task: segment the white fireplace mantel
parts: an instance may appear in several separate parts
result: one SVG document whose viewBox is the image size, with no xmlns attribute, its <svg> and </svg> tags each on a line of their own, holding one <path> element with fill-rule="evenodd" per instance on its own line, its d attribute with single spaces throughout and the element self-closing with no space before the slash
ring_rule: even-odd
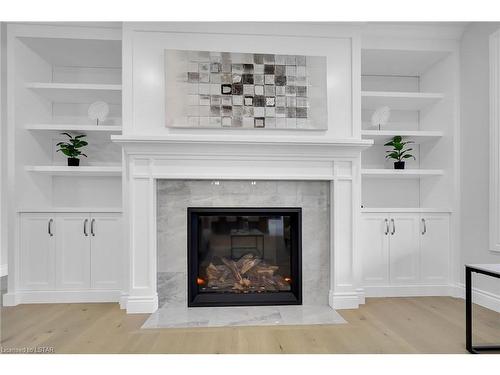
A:
<svg viewBox="0 0 500 375">
<path fill-rule="evenodd" d="M 333 309 L 355 308 L 364 301 L 364 295 L 359 287 L 360 265 L 356 236 L 358 229 L 360 205 L 360 153 L 372 144 L 371 140 L 349 139 L 334 139 L 310 136 L 306 137 L 275 136 L 245 137 L 246 134 L 226 136 L 168 135 L 130 135 L 112 136 L 112 140 L 123 146 L 125 160 L 124 181 L 124 209 L 128 232 L 127 276 L 128 282 L 121 304 L 130 313 L 150 313 L 158 308 L 156 277 L 157 262 L 156 225 L 156 179 L 215 179 L 276 180 L 325 180 L 331 182 L 330 259 L 330 283 L 329 302 Z"/>
</svg>

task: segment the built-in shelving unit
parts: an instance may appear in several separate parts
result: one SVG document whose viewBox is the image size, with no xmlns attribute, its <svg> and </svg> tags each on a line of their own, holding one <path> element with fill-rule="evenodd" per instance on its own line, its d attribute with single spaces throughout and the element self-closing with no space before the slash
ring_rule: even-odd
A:
<svg viewBox="0 0 500 375">
<path fill-rule="evenodd" d="M 23 34 L 17 38 L 32 51 L 43 58 L 47 62 L 54 66 L 73 67 L 92 67 L 117 69 L 116 68 L 121 66 L 121 30 L 117 29 L 93 29 L 89 28 L 87 32 L 80 32 L 73 28 L 66 28 L 66 30 L 62 30 L 62 34 L 67 31 L 66 36 L 54 37 L 54 34 L 48 35 L 36 35 Z"/>
<path fill-rule="evenodd" d="M 362 117 L 362 138 L 374 140 L 374 146 L 363 153 L 361 174 L 362 178 L 362 212 L 418 212 L 446 212 L 451 211 L 454 203 L 453 187 L 455 146 L 453 140 L 456 119 L 454 102 L 456 93 L 454 71 L 455 57 L 451 51 L 424 51 L 405 46 L 384 49 L 382 44 L 371 49 L 367 47 L 362 50 L 362 88 L 361 95 Z M 406 159 L 406 170 L 394 170 L 393 161 L 385 158 L 386 152 L 389 148 L 383 145 L 398 135 L 413 142 L 409 145 L 416 160 Z M 386 106 L 390 108 L 391 114 L 388 123 L 378 126 L 370 121 L 375 110 Z"/>
<path fill-rule="evenodd" d="M 33 90 L 48 99 L 54 102 L 65 103 L 91 103 L 100 100 L 112 104 L 117 104 L 121 103 L 121 94 L 122 86 L 115 84 L 99 84 L 77 83 L 63 83 L 29 82 L 25 84 L 26 88 Z"/>
<path fill-rule="evenodd" d="M 93 213 L 122 213 L 122 208 L 101 206 L 94 207 L 82 206 L 77 207 L 71 206 L 73 207 L 37 207 L 33 208 L 29 207 L 21 207 L 16 209 L 16 212 L 21 213 L 72 213 L 76 212 Z"/>
<path fill-rule="evenodd" d="M 25 127 L 27 130 L 45 132 L 45 131 L 66 132 L 88 132 L 117 133 L 121 133 L 123 127 L 115 125 L 89 125 L 81 124 L 83 125 L 75 124 L 29 124 Z"/>
<path fill-rule="evenodd" d="M 361 212 L 368 213 L 452 213 L 448 208 L 437 208 L 415 207 L 383 207 L 381 208 L 362 208 Z"/>
<path fill-rule="evenodd" d="M 122 128 L 122 72 L 121 29 L 65 26 L 25 25 L 12 25 L 9 37 L 11 67 L 16 76 L 11 78 L 9 95 L 15 105 L 9 121 L 13 136 L 13 155 L 11 167 L 14 171 L 15 181 L 15 207 L 29 207 L 32 212 L 55 212 L 59 210 L 81 212 L 82 207 L 92 207 L 92 211 L 116 212 L 121 210 L 122 159 L 121 148 L 110 140 L 111 134 L 121 134 Z M 83 151 L 88 157 L 82 157 L 78 167 L 69 167 L 63 154 L 57 151 L 57 143 L 67 139 L 63 132 L 74 134 L 85 134 L 88 145 Z M 105 101 L 109 107 L 109 115 L 97 124 L 95 120 L 89 119 L 88 114 L 89 105 L 97 101 Z"/>
<path fill-rule="evenodd" d="M 388 106 L 392 109 L 399 110 L 420 110 L 436 103 L 443 98 L 443 94 L 437 93 L 409 92 L 372 91 L 361 91 L 362 101 L 362 108 L 375 110 L 376 109 L 383 106 Z"/>
<path fill-rule="evenodd" d="M 122 172 L 122 166 L 80 166 L 76 167 L 72 166 L 64 166 L 50 165 L 48 166 L 27 166 L 24 168 L 28 171 L 47 174 L 57 176 L 120 176 Z"/>
<path fill-rule="evenodd" d="M 437 141 L 439 138 L 444 136 L 444 132 L 440 131 L 423 131 L 415 130 L 417 131 L 399 130 L 362 130 L 361 134 L 363 139 L 372 139 L 374 142 L 374 144 L 384 144 L 390 141 L 393 137 L 398 135 L 413 140 L 416 144 L 420 144 L 428 142 Z"/>
<path fill-rule="evenodd" d="M 373 168 L 371 169 L 362 169 L 361 172 L 362 176 L 374 178 L 422 178 L 426 177 L 439 176 L 444 174 L 444 170 L 435 169 L 431 170 L 419 169 L 406 169 L 402 170 L 390 169 L 377 169 Z"/>
<path fill-rule="evenodd" d="M 368 38 L 362 41 L 361 60 L 362 71 L 361 86 L 361 138 L 374 140 L 374 145 L 362 153 L 361 168 L 361 218 L 360 253 L 363 260 L 361 283 L 366 296 L 449 295 L 450 286 L 458 281 L 457 245 L 458 221 L 454 216 L 459 209 L 458 200 L 459 143 L 457 139 L 459 86 L 459 44 L 435 42 L 430 43 L 402 37 L 397 43 L 392 37 L 384 40 Z M 384 145 L 397 135 L 405 141 L 412 141 L 406 146 L 414 157 L 405 159 L 405 169 L 395 169 L 394 160 L 385 158 L 394 148 Z M 377 108 L 390 107 L 390 115 L 387 122 L 379 116 L 374 114 Z"/>
</svg>

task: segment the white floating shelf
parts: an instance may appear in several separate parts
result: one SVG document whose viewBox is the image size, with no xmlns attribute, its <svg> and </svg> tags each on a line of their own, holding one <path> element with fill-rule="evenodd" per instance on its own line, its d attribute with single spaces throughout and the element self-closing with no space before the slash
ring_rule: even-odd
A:
<svg viewBox="0 0 500 375">
<path fill-rule="evenodd" d="M 407 213 L 405 212 L 412 213 L 450 213 L 452 210 L 444 208 L 420 207 L 392 207 L 394 208 L 388 207 L 363 207 L 360 212 L 369 213 Z"/>
<path fill-rule="evenodd" d="M 68 212 L 72 213 L 76 212 L 105 213 L 119 213 L 123 212 L 122 207 L 81 207 L 75 206 L 73 207 L 39 207 L 35 208 L 25 207 L 17 208 L 16 212 L 37 213 L 49 213 L 64 212 L 62 213 Z"/>
<path fill-rule="evenodd" d="M 444 171 L 439 169 L 406 169 L 402 170 L 388 169 L 362 169 L 361 173 L 364 177 L 373 178 L 419 178 L 424 177 L 439 176 L 444 174 Z"/>
<path fill-rule="evenodd" d="M 106 102 L 109 104 L 121 104 L 121 95 L 122 85 L 116 84 L 94 84 L 72 83 L 54 83 L 30 82 L 25 84 L 26 87 L 35 91 L 41 95 L 55 102 L 66 103 L 90 103 L 101 100 Z"/>
<path fill-rule="evenodd" d="M 77 176 L 75 177 L 84 176 L 120 176 L 122 172 L 122 166 L 79 166 L 75 167 L 65 166 L 47 165 L 49 166 L 27 166 L 24 168 L 28 171 L 47 174 L 57 176 Z"/>
<path fill-rule="evenodd" d="M 444 97 L 444 95 L 440 93 L 405 92 L 366 91 L 361 91 L 362 103 L 362 109 L 367 109 L 374 110 L 383 106 L 388 106 L 394 110 L 420 110 L 436 103 Z"/>
<path fill-rule="evenodd" d="M 98 132 L 115 133 L 119 133 L 123 130 L 121 126 L 99 125 L 100 126 L 92 125 L 87 125 L 65 124 L 26 124 L 26 129 L 34 131 L 42 131 L 75 132 Z"/>
<path fill-rule="evenodd" d="M 441 131 L 410 131 L 388 130 L 362 130 L 361 133 L 363 139 L 373 139 L 375 144 L 384 144 L 390 141 L 393 137 L 398 135 L 409 139 L 413 141 L 417 144 L 426 143 L 424 142 L 434 141 L 440 138 L 445 134 Z"/>
</svg>

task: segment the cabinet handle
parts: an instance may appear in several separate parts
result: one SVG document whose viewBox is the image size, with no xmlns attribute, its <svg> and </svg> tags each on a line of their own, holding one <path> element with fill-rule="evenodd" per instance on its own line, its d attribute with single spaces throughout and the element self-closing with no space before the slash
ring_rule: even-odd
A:
<svg viewBox="0 0 500 375">
<path fill-rule="evenodd" d="M 385 229 L 386 227 L 384 234 L 387 235 L 389 234 L 389 223 L 387 217 L 385 220 L 384 218 L 385 224 Z"/>
<path fill-rule="evenodd" d="M 392 228 L 391 236 L 392 235 L 394 235 L 396 231 L 395 227 L 395 223 L 394 219 L 391 218 Z"/>
<path fill-rule="evenodd" d="M 87 227 L 88 219 L 86 219 L 84 220 L 83 231 L 85 236 L 88 236 L 87 229 Z"/>
<path fill-rule="evenodd" d="M 94 217 L 91 221 L 91 235 L 94 236 L 95 236 L 94 227 L 95 220 Z"/>
<path fill-rule="evenodd" d="M 427 231 L 426 225 L 426 221 L 423 217 L 421 220 L 421 221 L 423 225 L 423 229 L 421 233 L 423 235 L 425 235 Z"/>
<path fill-rule="evenodd" d="M 48 222 L 48 233 L 51 238 L 53 236 L 52 229 L 52 224 L 53 220 L 51 217 Z"/>
</svg>

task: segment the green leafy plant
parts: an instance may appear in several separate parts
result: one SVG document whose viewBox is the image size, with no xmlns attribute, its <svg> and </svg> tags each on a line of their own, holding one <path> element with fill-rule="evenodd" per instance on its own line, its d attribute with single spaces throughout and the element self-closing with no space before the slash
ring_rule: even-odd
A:
<svg viewBox="0 0 500 375">
<path fill-rule="evenodd" d="M 406 147 L 408 146 L 406 145 L 414 143 L 413 141 L 403 141 L 402 136 L 394 136 L 392 140 L 383 146 L 390 146 L 394 148 L 385 152 L 389 154 L 387 154 L 385 159 L 389 158 L 393 159 L 399 162 L 403 161 L 406 159 L 413 158 L 415 161 L 415 157 L 412 154 L 408 153 L 414 149 Z"/>
<path fill-rule="evenodd" d="M 81 138 L 87 137 L 84 134 L 73 137 L 67 133 L 61 133 L 61 135 L 65 135 L 69 138 L 69 142 L 61 142 L 57 143 L 58 148 L 57 152 L 61 152 L 69 158 L 77 159 L 81 156 L 87 157 L 87 155 L 83 153 L 80 149 L 88 145 L 88 142 L 87 142 Z"/>
</svg>

